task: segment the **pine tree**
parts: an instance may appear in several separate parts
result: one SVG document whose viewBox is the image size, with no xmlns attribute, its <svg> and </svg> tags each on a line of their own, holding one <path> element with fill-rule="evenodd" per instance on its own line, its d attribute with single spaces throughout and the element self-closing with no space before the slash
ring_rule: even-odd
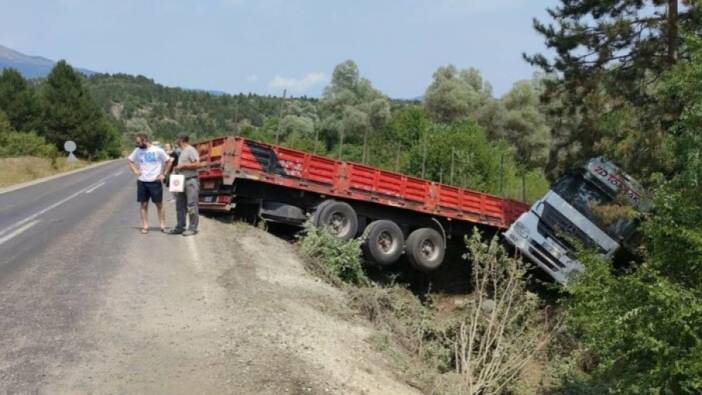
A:
<svg viewBox="0 0 702 395">
<path fill-rule="evenodd" d="M 36 97 L 34 89 L 29 85 L 19 72 L 13 69 L 5 69 L 0 75 L 0 110 L 4 112 L 13 128 L 19 131 L 27 131 L 38 130 L 40 126 L 40 111 L 38 101 Z"/>
<path fill-rule="evenodd" d="M 47 78 L 43 93 L 43 111 L 44 135 L 49 142 L 61 147 L 66 140 L 72 140 L 76 142 L 78 155 L 90 158 L 119 155 L 119 138 L 115 129 L 107 120 L 99 108 L 82 85 L 81 77 L 64 61 L 59 61 Z"/>
<path fill-rule="evenodd" d="M 638 170 L 641 176 L 662 168 L 663 160 L 659 156 L 665 136 L 665 131 L 677 117 L 680 109 L 674 101 L 658 102 L 653 95 L 661 74 L 675 64 L 688 58 L 688 50 L 680 41 L 681 32 L 695 32 L 702 21 L 702 11 L 698 5 L 686 2 L 680 8 L 677 0 L 613 0 L 609 1 L 561 0 L 560 6 L 547 10 L 554 21 L 551 25 L 534 20 L 534 29 L 544 37 L 547 47 L 557 53 L 552 61 L 542 54 L 525 56 L 527 61 L 558 77 L 550 82 L 544 98 L 552 104 L 553 115 L 567 121 L 553 130 L 556 143 L 550 155 L 549 167 L 553 169 L 588 156 L 603 154 L 615 155 L 630 170 Z M 625 128 L 638 134 L 636 141 L 630 139 L 631 133 L 621 133 Z"/>
</svg>

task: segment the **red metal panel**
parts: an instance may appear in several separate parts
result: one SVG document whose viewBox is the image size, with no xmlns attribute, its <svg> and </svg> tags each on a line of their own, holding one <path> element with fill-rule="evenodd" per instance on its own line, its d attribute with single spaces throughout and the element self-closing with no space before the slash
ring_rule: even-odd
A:
<svg viewBox="0 0 702 395">
<path fill-rule="evenodd" d="M 330 185 L 334 184 L 334 180 L 337 167 L 337 162 L 331 159 L 315 155 L 311 155 L 306 169 L 308 178 L 316 182 Z"/>
</svg>

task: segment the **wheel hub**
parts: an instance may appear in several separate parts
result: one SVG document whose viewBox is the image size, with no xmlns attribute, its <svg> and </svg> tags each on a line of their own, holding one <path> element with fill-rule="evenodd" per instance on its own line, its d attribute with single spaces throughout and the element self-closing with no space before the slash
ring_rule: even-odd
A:
<svg viewBox="0 0 702 395">
<path fill-rule="evenodd" d="M 340 213 L 334 212 L 330 217 L 327 225 L 330 233 L 336 236 L 344 233 L 344 232 L 348 227 L 349 222 L 347 217 Z"/>
<path fill-rule="evenodd" d="M 426 259 L 431 260 L 435 258 L 438 253 L 438 250 L 435 245 L 431 240 L 427 239 L 420 244 L 420 252 Z"/>
<path fill-rule="evenodd" d="M 382 252 L 387 253 L 391 251 L 393 247 L 393 238 L 391 234 L 389 232 L 383 231 L 378 236 L 377 241 L 377 245 Z"/>
</svg>

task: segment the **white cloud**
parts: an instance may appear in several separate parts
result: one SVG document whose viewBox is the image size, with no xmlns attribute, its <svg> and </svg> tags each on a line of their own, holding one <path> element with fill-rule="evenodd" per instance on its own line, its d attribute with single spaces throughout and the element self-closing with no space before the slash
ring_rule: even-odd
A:
<svg viewBox="0 0 702 395">
<path fill-rule="evenodd" d="M 254 83 L 258 81 L 259 77 L 255 74 L 252 74 L 246 77 L 247 82 L 252 83 Z"/>
<path fill-rule="evenodd" d="M 277 75 L 268 83 L 269 88 L 273 90 L 286 90 L 291 93 L 299 94 L 308 92 L 312 89 L 327 82 L 327 78 L 325 74 L 316 72 L 306 74 L 302 79 L 288 78 Z"/>
</svg>

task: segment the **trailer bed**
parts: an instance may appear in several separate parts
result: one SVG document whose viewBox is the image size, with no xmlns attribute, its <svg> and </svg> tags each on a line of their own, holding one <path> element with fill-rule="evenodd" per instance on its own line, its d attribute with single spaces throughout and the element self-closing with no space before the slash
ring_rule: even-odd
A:
<svg viewBox="0 0 702 395">
<path fill-rule="evenodd" d="M 336 160 L 331 158 L 239 137 L 222 137 L 194 144 L 200 155 L 200 160 L 208 165 L 198 171 L 202 189 L 206 190 L 217 182 L 226 187 L 233 185 L 237 179 L 245 179 L 341 199 L 360 201 L 399 208 L 441 217 L 449 221 L 455 220 L 505 229 L 524 212 L 530 209 L 528 205 L 518 201 L 448 185 L 347 161 Z M 203 209 L 218 209 L 230 203 L 227 197 L 207 197 L 200 202 Z"/>
</svg>

